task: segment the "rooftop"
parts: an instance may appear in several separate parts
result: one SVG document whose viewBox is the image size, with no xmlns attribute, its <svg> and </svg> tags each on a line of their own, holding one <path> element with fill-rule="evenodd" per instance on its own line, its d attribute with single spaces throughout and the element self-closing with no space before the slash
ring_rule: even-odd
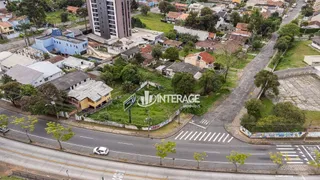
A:
<svg viewBox="0 0 320 180">
<path fill-rule="evenodd" d="M 37 62 L 28 66 L 28 67 L 32 69 L 43 73 L 45 77 L 49 77 L 60 72 L 62 72 L 62 70 L 55 65 L 50 62 L 46 61 L 41 61 L 43 62 Z"/>
<path fill-rule="evenodd" d="M 171 69 L 175 72 L 185 72 L 189 73 L 193 75 L 197 74 L 201 69 L 200 68 L 195 66 L 188 63 L 180 62 L 174 62 L 173 64 L 168 67 L 167 68 L 167 69 Z"/>
<path fill-rule="evenodd" d="M 78 100 L 78 101 L 82 101 L 83 99 L 88 98 L 93 101 L 96 102 L 102 98 L 104 96 L 105 96 L 110 93 L 113 89 L 107 85 L 102 82 L 103 81 L 97 81 L 91 80 L 86 83 L 80 85 L 68 93 L 68 96 L 72 97 Z"/>
<path fill-rule="evenodd" d="M 89 77 L 85 72 L 79 71 L 76 71 L 69 73 L 59 78 L 52 81 L 50 82 L 59 90 L 63 90 L 61 91 L 67 90 L 71 87 L 89 78 Z"/>
<path fill-rule="evenodd" d="M 19 64 L 23 66 L 27 66 L 36 62 L 36 61 L 28 57 L 17 54 L 11 54 L 13 55 L 9 56 L 2 61 L 1 64 L 1 65 L 6 67 L 9 68 L 10 68 L 18 64 Z"/>
<path fill-rule="evenodd" d="M 132 48 L 127 50 L 128 51 L 124 51 L 123 53 L 120 53 L 128 56 L 133 54 L 139 52 L 139 47 L 136 46 Z"/>
<path fill-rule="evenodd" d="M 168 39 L 164 41 L 163 44 L 171 46 L 177 47 L 181 46 L 182 42 L 174 40 L 172 40 Z"/>
<path fill-rule="evenodd" d="M 31 84 L 35 81 L 40 77 L 44 74 L 43 73 L 25 66 L 19 65 L 20 64 L 16 65 L 5 73 L 13 79 L 22 84 Z"/>
<path fill-rule="evenodd" d="M 12 25 L 8 22 L 1 22 L 0 20 L 0 26 L 2 27 L 9 28 L 7 27 L 12 27 Z"/>
<path fill-rule="evenodd" d="M 65 59 L 63 56 L 58 56 L 60 55 L 56 56 L 55 56 L 47 60 L 48 61 L 54 64 L 61 61 Z"/>
<path fill-rule="evenodd" d="M 56 36 L 53 38 L 65 41 L 72 43 L 77 44 L 84 42 L 85 42 L 85 40 L 73 38 L 64 36 Z"/>
</svg>

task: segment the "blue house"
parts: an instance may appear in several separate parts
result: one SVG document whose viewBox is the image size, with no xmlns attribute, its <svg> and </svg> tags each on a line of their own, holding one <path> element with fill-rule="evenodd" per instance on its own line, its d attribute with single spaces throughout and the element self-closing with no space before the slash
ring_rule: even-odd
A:
<svg viewBox="0 0 320 180">
<path fill-rule="evenodd" d="M 158 6 L 159 3 L 158 0 L 138 0 L 138 3 L 141 4 L 151 7 Z"/>
<path fill-rule="evenodd" d="M 70 32 L 62 34 L 61 30 L 57 28 L 53 28 L 51 33 L 52 34 L 41 37 L 35 39 L 35 43 L 32 47 L 47 53 L 51 52 L 52 53 L 66 55 L 74 55 L 79 54 L 81 55 L 87 53 L 88 41 L 86 40 L 78 39 L 74 37 L 74 33 Z"/>
</svg>

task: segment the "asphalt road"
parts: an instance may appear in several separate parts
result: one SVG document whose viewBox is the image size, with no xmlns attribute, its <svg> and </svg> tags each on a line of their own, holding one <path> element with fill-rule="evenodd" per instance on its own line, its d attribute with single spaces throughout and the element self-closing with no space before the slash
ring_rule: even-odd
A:
<svg viewBox="0 0 320 180">
<path fill-rule="evenodd" d="M 50 174 L 56 174 L 61 176 L 65 176 L 65 179 L 75 179 L 98 180 L 104 179 L 121 180 L 142 180 L 140 179 L 149 180 L 194 180 L 196 179 L 207 180 L 217 179 L 222 180 L 254 180 L 258 179 L 271 180 L 315 180 L 320 178 L 319 176 L 284 176 L 245 174 L 224 173 L 206 172 L 202 171 L 184 170 L 170 168 L 165 168 L 139 165 L 109 161 L 93 158 L 86 157 L 38 147 L 9 140 L 8 139 L 0 138 L 0 161 L 11 164 L 22 166 L 27 169 L 37 170 L 43 172 L 43 175 L 50 177 Z"/>
</svg>

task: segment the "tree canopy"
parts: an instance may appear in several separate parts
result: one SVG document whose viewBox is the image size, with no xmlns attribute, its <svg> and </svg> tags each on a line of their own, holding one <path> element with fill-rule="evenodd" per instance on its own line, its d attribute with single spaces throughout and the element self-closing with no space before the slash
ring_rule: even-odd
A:
<svg viewBox="0 0 320 180">
<path fill-rule="evenodd" d="M 261 87 L 263 90 L 263 95 L 267 90 L 271 89 L 274 94 L 277 95 L 279 94 L 279 89 L 277 88 L 281 85 L 280 84 L 278 80 L 278 76 L 276 75 L 272 72 L 265 70 L 263 70 L 261 71 L 255 75 L 255 78 L 254 83 L 257 87 Z"/>
<path fill-rule="evenodd" d="M 194 92 L 194 85 L 196 81 L 195 80 L 193 76 L 189 73 L 175 73 L 174 77 L 172 79 L 171 83 L 173 88 L 176 93 L 183 95 L 188 95 Z"/>
</svg>

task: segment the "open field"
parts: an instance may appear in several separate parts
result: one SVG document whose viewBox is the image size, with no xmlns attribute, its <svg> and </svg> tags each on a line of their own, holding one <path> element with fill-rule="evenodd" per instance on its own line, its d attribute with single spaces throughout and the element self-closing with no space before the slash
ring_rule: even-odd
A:
<svg viewBox="0 0 320 180">
<path fill-rule="evenodd" d="M 146 28 L 152 30 L 164 32 L 170 32 L 168 31 L 173 30 L 173 24 L 169 24 L 164 22 L 161 22 L 161 19 L 164 17 L 160 14 L 156 14 L 152 13 L 149 12 L 147 16 L 144 16 L 140 14 L 135 16 L 136 17 L 140 19 L 145 25 L 146 23 Z"/>
<path fill-rule="evenodd" d="M 60 15 L 64 12 L 66 11 L 60 10 L 52 12 L 50 12 L 46 13 L 46 22 L 51 23 L 49 24 L 54 24 L 61 23 L 61 20 Z M 69 21 L 74 21 L 79 18 L 75 15 L 71 13 L 68 13 L 68 17 Z"/>
</svg>

